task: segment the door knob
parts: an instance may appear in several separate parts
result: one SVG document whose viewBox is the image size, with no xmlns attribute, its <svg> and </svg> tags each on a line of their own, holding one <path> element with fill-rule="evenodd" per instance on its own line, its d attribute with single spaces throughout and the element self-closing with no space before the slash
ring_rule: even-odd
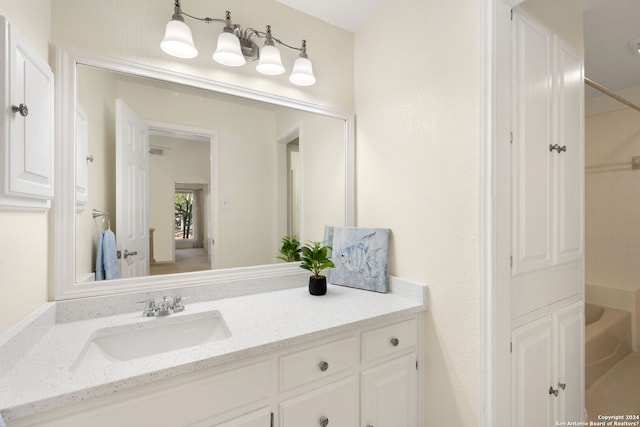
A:
<svg viewBox="0 0 640 427">
<path fill-rule="evenodd" d="M 329 423 L 329 421 L 327 417 L 323 416 L 321 416 L 319 420 L 320 426 L 323 427 L 327 427 L 327 426 Z"/>
<path fill-rule="evenodd" d="M 552 389 L 554 388 L 550 386 L 548 393 L 551 395 L 553 395 L 557 397 L 559 392 L 559 390 L 557 389 Z"/>
<path fill-rule="evenodd" d="M 138 252 L 137 251 L 129 252 L 126 248 L 123 255 L 126 260 L 129 256 L 134 256 L 138 254 Z"/>
</svg>

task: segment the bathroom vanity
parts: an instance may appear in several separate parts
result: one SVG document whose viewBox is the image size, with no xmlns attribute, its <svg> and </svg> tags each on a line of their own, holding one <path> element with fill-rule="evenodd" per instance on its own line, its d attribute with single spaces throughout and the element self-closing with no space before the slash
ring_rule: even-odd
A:
<svg viewBox="0 0 640 427">
<path fill-rule="evenodd" d="M 0 410 L 8 426 L 119 426 L 138 425 L 255 427 L 260 426 L 421 426 L 422 366 L 422 325 L 426 302 L 426 286 L 391 277 L 391 292 L 384 294 L 330 285 L 326 296 L 311 297 L 305 286 L 203 301 L 202 288 L 180 288 L 181 295 L 192 294 L 184 311 L 161 317 L 142 317 L 142 309 L 112 314 L 119 306 L 136 307 L 135 301 L 161 297 L 151 294 L 129 294 L 47 304 L 38 315 L 11 330 L 12 339 L 4 339 L 1 355 L 14 365 L 0 378 Z M 35 327 L 43 335 L 19 359 L 16 355 L 20 334 L 27 334 Z M 201 344 L 180 341 L 192 331 Z M 176 291 L 164 290 L 165 295 L 177 296 Z M 196 336 L 200 330 L 207 339 Z M 99 341 L 106 337 L 115 342 Z"/>
</svg>

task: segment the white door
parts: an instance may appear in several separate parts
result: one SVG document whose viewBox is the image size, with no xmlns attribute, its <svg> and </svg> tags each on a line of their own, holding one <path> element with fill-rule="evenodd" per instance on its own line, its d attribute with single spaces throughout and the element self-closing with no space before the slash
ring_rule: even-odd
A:
<svg viewBox="0 0 640 427">
<path fill-rule="evenodd" d="M 512 201 L 513 205 L 513 241 L 512 250 L 514 275 L 542 269 L 551 265 L 552 260 L 551 243 L 552 179 L 552 156 L 549 150 L 552 127 L 552 34 L 545 28 L 519 14 L 514 14 L 515 41 L 516 45 L 514 56 L 514 118 L 512 151 L 513 161 Z"/>
<path fill-rule="evenodd" d="M 557 374 L 559 394 L 557 403 L 558 405 L 556 421 L 563 422 L 583 420 L 584 384 L 584 361 L 583 356 L 584 340 L 583 336 L 584 328 L 584 313 L 582 303 L 577 303 L 559 311 L 555 316 L 555 325 L 557 345 Z"/>
<path fill-rule="evenodd" d="M 117 98 L 116 103 L 116 236 L 117 245 L 121 255 L 120 261 L 122 278 L 145 276 L 149 274 L 149 265 L 148 254 L 149 250 L 148 221 L 148 136 L 149 132 L 147 124 L 136 115 L 134 111 L 121 100 Z"/>
<path fill-rule="evenodd" d="M 556 397 L 555 392 L 558 387 L 553 387 L 552 354 L 553 350 L 552 331 L 553 324 L 550 316 L 514 329 L 512 333 L 512 427 L 545 427 L 553 425 L 553 411 Z"/>
<path fill-rule="evenodd" d="M 417 421 L 417 374 L 415 353 L 403 357 L 362 372 L 362 425 L 369 425 L 379 427 L 416 426 Z"/>
<path fill-rule="evenodd" d="M 584 75 L 581 55 L 566 43 L 556 37 L 556 78 L 555 91 L 557 102 L 557 122 L 555 135 L 557 143 L 563 147 L 561 152 L 555 153 L 557 169 L 557 241 L 554 258 L 556 263 L 563 263 L 578 260 L 582 257 L 583 251 L 584 222 L 582 213 L 584 188 L 583 181 L 584 162 L 583 157 L 584 125 Z"/>
<path fill-rule="evenodd" d="M 300 395 L 280 403 L 280 427 L 325 426 L 343 426 L 348 427 L 357 425 L 357 387 L 354 377 L 349 377 Z"/>
</svg>

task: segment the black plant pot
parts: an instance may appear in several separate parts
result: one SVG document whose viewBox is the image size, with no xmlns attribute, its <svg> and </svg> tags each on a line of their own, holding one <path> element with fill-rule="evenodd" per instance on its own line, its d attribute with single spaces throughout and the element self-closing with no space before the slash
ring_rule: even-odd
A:
<svg viewBox="0 0 640 427">
<path fill-rule="evenodd" d="M 327 284 L 325 276 L 310 276 L 309 281 L 309 293 L 316 296 L 325 295 L 327 290 Z"/>
</svg>

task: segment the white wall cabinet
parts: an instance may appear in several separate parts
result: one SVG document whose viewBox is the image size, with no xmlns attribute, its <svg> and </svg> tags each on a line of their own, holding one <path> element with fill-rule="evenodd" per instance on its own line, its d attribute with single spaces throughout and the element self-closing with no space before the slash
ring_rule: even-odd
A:
<svg viewBox="0 0 640 427">
<path fill-rule="evenodd" d="M 581 263 L 584 251 L 583 188 L 584 104 L 583 57 L 553 33 L 534 20 L 521 13 L 515 13 L 513 18 L 514 34 L 514 86 L 512 164 L 512 236 L 513 316 L 518 316 L 555 301 L 580 293 L 583 287 Z"/>
<path fill-rule="evenodd" d="M 144 385 L 8 422 L 6 427 L 59 427 L 165 425 L 188 427 L 289 427 L 313 426 L 412 427 L 419 425 L 424 417 L 419 408 L 418 364 L 420 348 L 419 323 L 422 316 L 416 315 L 386 326 L 327 337 L 311 344 L 293 346 L 276 352 L 215 368 L 207 369 Z"/>
<path fill-rule="evenodd" d="M 556 422 L 578 421 L 583 419 L 584 385 L 584 359 L 583 355 L 584 341 L 583 328 L 584 322 L 583 305 L 580 301 L 535 321 L 526 324 L 513 330 L 512 335 L 512 426 L 517 427 L 538 427 L 560 425 Z"/>
<path fill-rule="evenodd" d="M 0 208 L 48 210 L 53 194 L 53 137 L 54 97 L 53 74 L 46 61 L 38 56 L 25 40 L 17 28 L 9 23 L 4 17 L 0 17 L 0 45 L 2 60 L 0 71 L 3 88 L 2 101 L 2 110 L 4 114 L 0 123 L 2 137 L 0 143 L 1 168 L 0 179 Z"/>
</svg>

